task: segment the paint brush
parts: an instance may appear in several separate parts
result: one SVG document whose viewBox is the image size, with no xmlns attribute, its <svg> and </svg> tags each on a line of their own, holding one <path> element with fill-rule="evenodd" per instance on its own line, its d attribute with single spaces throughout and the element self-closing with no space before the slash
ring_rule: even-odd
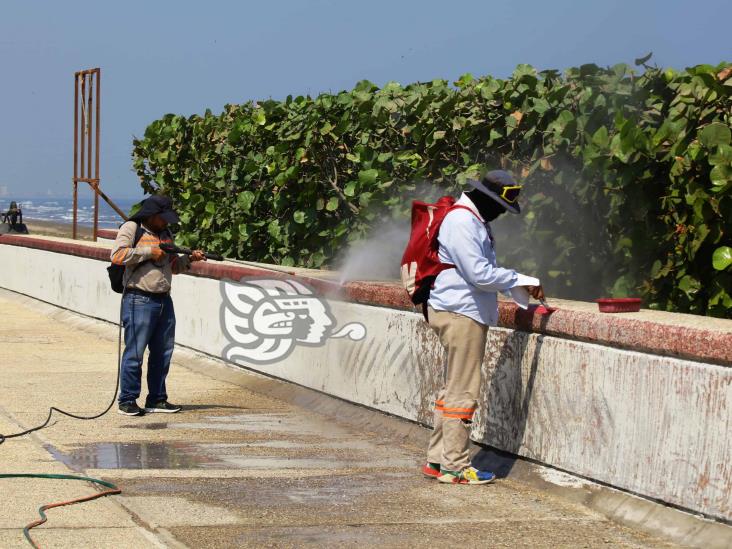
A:
<svg viewBox="0 0 732 549">
<path fill-rule="evenodd" d="M 536 308 L 535 312 L 539 314 L 550 314 L 557 310 L 556 308 L 548 306 L 547 301 L 543 298 L 538 300 L 541 306 Z"/>
</svg>

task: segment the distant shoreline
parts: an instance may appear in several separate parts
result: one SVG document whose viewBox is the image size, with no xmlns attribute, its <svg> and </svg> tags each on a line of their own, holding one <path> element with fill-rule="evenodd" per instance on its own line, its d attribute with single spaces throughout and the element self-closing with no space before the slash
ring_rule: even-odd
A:
<svg viewBox="0 0 732 549">
<path fill-rule="evenodd" d="M 30 234 L 68 238 L 72 238 L 73 228 L 72 223 L 45 220 L 27 219 L 24 218 L 24 222 L 28 228 Z M 78 233 L 77 238 L 84 240 L 92 240 L 92 227 L 88 226 L 77 225 Z"/>
<path fill-rule="evenodd" d="M 69 228 L 74 216 L 74 204 L 72 199 L 55 198 L 46 200 L 21 197 L 15 197 L 15 201 L 22 207 L 24 221 L 37 225 L 36 230 L 39 234 L 49 232 L 54 235 L 70 233 Z M 93 223 L 95 212 L 93 197 L 79 197 L 77 204 L 77 218 L 81 233 L 89 233 Z M 122 221 L 122 217 L 104 202 L 100 200 L 98 213 L 99 227 L 107 229 L 116 229 Z M 116 203 L 124 211 L 129 211 L 136 202 L 121 200 Z M 8 206 L 7 201 L 0 200 L 0 211 L 5 211 Z"/>
</svg>

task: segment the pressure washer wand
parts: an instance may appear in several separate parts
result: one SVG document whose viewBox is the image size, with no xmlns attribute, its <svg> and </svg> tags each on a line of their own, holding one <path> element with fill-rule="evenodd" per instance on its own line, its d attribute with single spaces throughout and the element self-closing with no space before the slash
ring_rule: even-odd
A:
<svg viewBox="0 0 732 549">
<path fill-rule="evenodd" d="M 177 253 L 186 255 L 190 255 L 194 252 L 188 248 L 180 247 L 167 243 L 160 243 L 160 249 L 167 253 Z M 223 261 L 224 259 L 221 255 L 213 253 L 204 253 L 204 255 L 207 259 L 211 259 L 217 261 Z"/>
</svg>

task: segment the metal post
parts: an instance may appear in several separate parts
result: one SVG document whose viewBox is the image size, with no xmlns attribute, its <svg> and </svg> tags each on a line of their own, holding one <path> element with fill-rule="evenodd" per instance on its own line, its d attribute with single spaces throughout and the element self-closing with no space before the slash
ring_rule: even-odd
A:
<svg viewBox="0 0 732 549">
<path fill-rule="evenodd" d="M 93 177 L 95 181 L 90 185 L 94 191 L 94 227 L 92 230 L 92 240 L 97 241 L 97 231 L 99 228 L 99 193 L 97 193 L 97 187 L 99 187 L 99 180 L 96 176 L 92 176 L 92 105 L 94 96 L 92 93 L 92 89 L 97 85 L 97 80 L 94 76 L 94 72 L 89 75 L 89 106 L 88 108 L 89 118 L 87 122 L 89 129 L 87 132 L 87 140 L 89 147 L 89 155 L 88 159 L 89 165 L 89 177 Z M 95 173 L 100 167 L 95 164 L 94 169 Z"/>
<path fill-rule="evenodd" d="M 100 119 L 100 95 L 101 73 L 101 69 L 98 69 L 96 75 L 96 111 L 95 118 L 96 128 L 95 135 L 96 139 L 95 148 L 95 173 L 94 177 L 96 181 L 95 192 L 95 211 L 94 232 L 93 237 L 95 242 L 97 240 L 98 224 L 98 213 L 100 189 L 100 136 L 101 132 Z"/>
<path fill-rule="evenodd" d="M 86 164 L 85 159 L 85 155 L 86 143 L 85 139 L 86 119 L 85 107 L 86 99 L 86 75 L 82 73 L 81 80 L 81 106 L 80 141 L 80 174 L 81 178 L 85 178 L 85 168 Z"/>
<path fill-rule="evenodd" d="M 78 175 L 78 106 L 79 84 L 79 77 L 77 72 L 74 78 L 75 85 L 74 100 L 74 131 L 73 152 L 74 156 L 73 165 L 73 215 L 72 236 L 73 240 L 77 238 L 77 201 L 78 185 L 77 181 Z"/>
<path fill-rule="evenodd" d="M 77 238 L 77 219 L 78 197 L 78 183 L 74 181 L 73 186 L 73 223 L 72 238 L 75 239 Z"/>
<path fill-rule="evenodd" d="M 88 74 L 88 81 L 89 83 L 87 93 L 88 95 L 87 99 L 86 122 L 86 135 L 88 155 L 87 156 L 87 165 L 86 178 L 92 178 L 92 119 L 93 115 L 92 110 L 92 99 L 93 101 L 92 91 L 94 83 L 94 73 Z"/>
</svg>

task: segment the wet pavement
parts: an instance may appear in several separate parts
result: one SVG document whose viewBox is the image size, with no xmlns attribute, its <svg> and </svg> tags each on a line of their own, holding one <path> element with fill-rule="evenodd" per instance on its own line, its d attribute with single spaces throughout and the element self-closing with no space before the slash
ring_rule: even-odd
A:
<svg viewBox="0 0 732 549">
<path fill-rule="evenodd" d="M 599 513 L 509 477 L 483 487 L 447 486 L 421 477 L 418 470 L 423 454 L 421 446 L 352 421 L 358 414 L 348 414 L 349 420 L 334 420 L 242 386 L 251 374 L 233 371 L 214 361 L 177 350 L 168 383 L 171 400 L 186 407 L 180 414 L 152 414 L 138 419 L 112 413 L 97 421 L 82 422 L 63 417 L 35 436 L 0 444 L 0 470 L 79 473 L 115 482 L 123 495 L 49 512 L 49 523 L 35 531 L 40 544 L 51 547 L 424 547 L 428 546 L 503 547 L 675 547 L 671 544 L 611 522 Z M 50 404 L 85 414 L 102 409 L 113 393 L 116 329 L 14 300 L 0 292 L 0 310 L 14 309 L 15 323 L 0 327 L 5 352 L 22 359 L 1 365 L 0 433 L 42 422 Z M 43 503 L 90 492 L 94 488 L 23 480 L 0 484 L 7 505 L 0 520 L 0 547 L 25 546 L 19 528 L 34 518 L 33 509 Z"/>
</svg>

